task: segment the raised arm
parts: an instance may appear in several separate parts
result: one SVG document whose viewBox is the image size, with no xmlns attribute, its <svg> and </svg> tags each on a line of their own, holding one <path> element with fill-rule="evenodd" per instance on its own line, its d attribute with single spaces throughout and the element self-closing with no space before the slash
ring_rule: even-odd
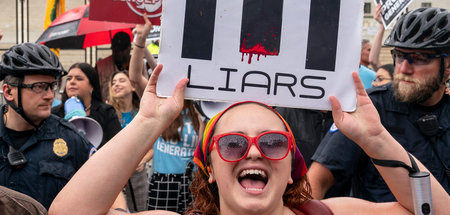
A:
<svg viewBox="0 0 450 215">
<path fill-rule="evenodd" d="M 352 113 L 346 113 L 342 111 L 339 101 L 334 97 L 330 97 L 333 113 L 334 122 L 341 132 L 360 146 L 369 157 L 381 160 L 393 160 L 400 161 L 408 165 L 412 165 L 406 151 L 388 132 L 381 123 L 378 113 L 367 94 L 361 81 L 357 73 L 352 74 L 356 86 L 357 100 L 357 104 L 356 111 Z M 398 204 L 408 211 L 413 213 L 414 209 L 410 185 L 410 181 L 407 170 L 403 168 L 398 168 L 386 167 L 375 165 L 383 178 L 398 201 Z M 433 207 L 435 214 L 446 214 L 450 201 L 450 197 L 434 177 L 430 173 Z M 417 159 L 415 159 L 421 171 L 429 172 Z"/>
<path fill-rule="evenodd" d="M 130 61 L 129 76 L 134 88 L 136 89 L 136 92 L 141 99 L 144 90 L 147 83 L 147 80 L 142 74 L 144 64 L 143 63 L 144 51 L 147 49 L 145 41 L 147 36 L 152 28 L 152 25 L 148 18 L 144 14 L 145 25 L 138 24 L 134 30 L 136 35 L 135 37 L 134 46 L 131 57 Z M 153 57 L 152 58 L 154 61 Z"/>
<path fill-rule="evenodd" d="M 379 24 L 379 28 L 375 37 L 373 40 L 373 42 L 369 56 L 369 61 L 374 70 L 376 72 L 381 65 L 379 58 L 382 45 L 382 41 L 385 30 L 381 18 L 381 4 L 377 4 L 376 10 L 374 18 Z"/>
<path fill-rule="evenodd" d="M 183 79 L 177 84 L 172 97 L 164 98 L 157 97 L 156 92 L 156 84 L 163 65 L 158 65 L 152 74 L 142 97 L 139 111 L 133 121 L 114 137 L 89 159 L 72 178 L 58 195 L 52 204 L 49 211 L 50 214 L 106 214 L 117 196 L 122 189 L 140 161 L 149 150 L 159 136 L 180 113 L 183 106 L 184 96 L 184 90 L 187 83 L 187 79 Z"/>
</svg>

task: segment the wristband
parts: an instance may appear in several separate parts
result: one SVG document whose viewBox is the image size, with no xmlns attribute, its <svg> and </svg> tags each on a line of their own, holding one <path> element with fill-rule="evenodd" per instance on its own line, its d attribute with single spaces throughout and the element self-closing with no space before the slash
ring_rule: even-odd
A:
<svg viewBox="0 0 450 215">
<path fill-rule="evenodd" d="M 420 171 L 417 165 L 417 164 L 410 154 L 411 153 L 407 153 L 410 159 L 412 168 L 404 163 L 404 162 L 392 160 L 382 160 L 371 158 L 373 164 L 380 166 L 389 167 L 402 167 L 408 170 L 410 174 L 419 172 Z"/>
<path fill-rule="evenodd" d="M 146 48 L 143 46 L 139 45 L 136 43 L 134 43 L 134 47 L 135 46 L 138 48 Z"/>
</svg>

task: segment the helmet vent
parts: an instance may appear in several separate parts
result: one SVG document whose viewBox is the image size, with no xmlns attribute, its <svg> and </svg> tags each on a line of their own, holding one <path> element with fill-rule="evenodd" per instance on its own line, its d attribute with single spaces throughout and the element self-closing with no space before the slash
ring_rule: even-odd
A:
<svg viewBox="0 0 450 215">
<path fill-rule="evenodd" d="M 416 16 L 412 16 L 407 20 L 406 27 L 406 28 L 410 28 L 411 24 L 416 20 Z"/>
<path fill-rule="evenodd" d="M 12 64 L 16 66 L 17 67 L 24 67 L 24 65 L 22 61 L 17 59 L 18 58 L 12 58 Z"/>
<path fill-rule="evenodd" d="M 18 46 L 15 50 L 15 52 L 19 55 L 23 56 L 24 55 L 24 51 L 19 47 Z"/>
<path fill-rule="evenodd" d="M 438 29 L 442 29 L 446 27 L 447 26 L 449 21 L 446 19 L 441 19 L 439 23 L 438 24 Z"/>
<path fill-rule="evenodd" d="M 37 65 L 43 66 L 43 63 L 34 56 L 32 55 L 30 55 L 29 57 L 29 61 L 30 60 L 32 64 Z"/>
<path fill-rule="evenodd" d="M 409 41 L 410 39 L 411 38 L 417 35 L 417 34 L 420 29 L 420 27 L 416 25 L 416 26 L 413 27 L 410 31 L 411 33 L 407 35 L 403 41 Z M 420 38 L 425 38 L 429 36 L 429 33 L 428 32 L 423 34 L 422 35 Z M 421 39 L 417 40 L 415 41 L 421 41 L 419 40 Z"/>
<path fill-rule="evenodd" d="M 3 59 L 2 60 L 5 65 L 10 65 L 10 58 L 8 57 L 3 56 Z"/>
<path fill-rule="evenodd" d="M 435 14 L 429 14 L 426 18 L 427 23 L 428 22 L 434 17 L 435 17 Z"/>
</svg>

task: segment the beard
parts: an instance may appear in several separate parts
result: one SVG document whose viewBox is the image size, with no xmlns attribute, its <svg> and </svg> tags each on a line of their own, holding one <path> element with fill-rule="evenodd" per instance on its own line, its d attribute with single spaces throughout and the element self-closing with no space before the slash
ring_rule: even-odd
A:
<svg viewBox="0 0 450 215">
<path fill-rule="evenodd" d="M 425 77 L 423 80 L 419 80 L 407 75 L 394 73 L 394 77 L 393 86 L 394 91 L 394 95 L 396 99 L 402 102 L 411 103 L 421 103 L 425 101 L 430 98 L 433 94 L 435 92 L 441 87 L 443 83 L 438 72 L 434 75 Z M 403 81 L 414 82 L 408 84 L 401 82 Z"/>
</svg>

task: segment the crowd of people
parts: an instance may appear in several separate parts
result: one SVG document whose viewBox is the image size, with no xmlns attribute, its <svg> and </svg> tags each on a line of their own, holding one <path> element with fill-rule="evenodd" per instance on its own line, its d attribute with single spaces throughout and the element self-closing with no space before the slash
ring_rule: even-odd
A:
<svg viewBox="0 0 450 215">
<path fill-rule="evenodd" d="M 0 78 L 5 101 L 0 122 L 0 147 L 3 158 L 0 162 L 0 214 L 48 214 L 87 214 L 123 214 L 136 212 L 146 214 L 259 214 L 428 214 L 447 214 L 450 197 L 450 33 L 450 11 L 439 8 L 419 8 L 401 16 L 383 45 L 391 47 L 392 64 L 381 64 L 379 58 L 385 29 L 381 21 L 381 8 L 379 4 L 374 15 L 380 26 L 372 43 L 366 40 L 361 41 L 360 69 L 352 74 L 356 92 L 356 111 L 344 113 L 337 98 L 330 96 L 332 111 L 272 107 L 256 101 L 244 101 L 233 104 L 206 122 L 192 101 L 184 98 L 184 90 L 189 80 L 181 77 L 171 97 L 164 98 L 156 96 L 156 85 L 163 66 L 158 64 L 144 44 L 153 24 L 144 16 L 145 24 L 136 25 L 134 41 L 124 32 L 117 33 L 112 40 L 112 55 L 98 62 L 95 67 L 85 63 L 75 63 L 66 71 L 55 54 L 46 46 L 34 43 L 17 44 L 3 54 L 0 64 Z M 86 116 L 98 122 L 103 131 L 103 139 L 97 148 L 71 123 L 65 119 L 65 102 L 75 96 L 82 101 Z M 418 172 L 429 173 L 432 202 L 417 209 L 409 176 Z M 62 76 L 67 76 L 61 104 L 52 108 L 53 100 Z"/>
</svg>

